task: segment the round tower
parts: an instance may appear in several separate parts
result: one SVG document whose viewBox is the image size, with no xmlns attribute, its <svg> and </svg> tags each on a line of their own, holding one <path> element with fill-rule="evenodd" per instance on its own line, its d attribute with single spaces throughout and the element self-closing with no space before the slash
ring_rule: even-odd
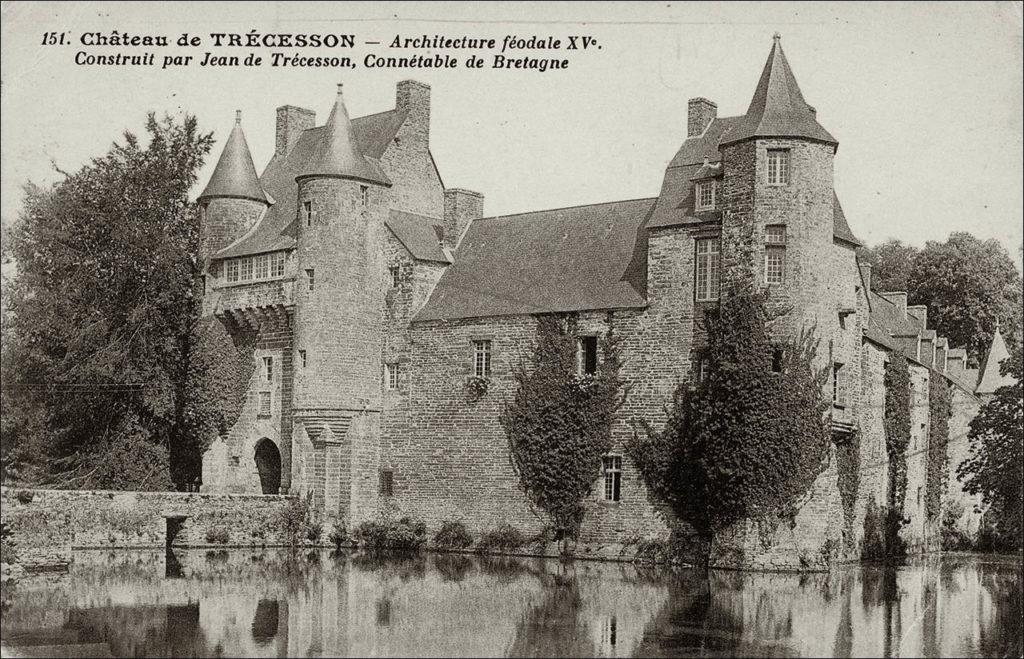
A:
<svg viewBox="0 0 1024 659">
<path fill-rule="evenodd" d="M 314 491 L 317 505 L 329 519 L 340 514 L 351 520 L 358 496 L 376 495 L 376 463 L 361 463 L 371 454 L 376 455 L 380 435 L 382 347 L 380 279 L 383 271 L 383 234 L 388 205 L 385 196 L 390 182 L 376 163 L 362 156 L 339 87 L 334 107 L 305 166 L 297 175 L 296 221 L 297 251 L 294 345 L 297 352 L 293 409 L 311 444 L 305 474 L 299 486 Z"/>
<path fill-rule="evenodd" d="M 217 252 L 244 235 L 255 223 L 270 204 L 266 194 L 260 185 L 253 162 L 241 125 L 241 110 L 236 112 L 235 124 L 228 138 L 209 182 L 198 198 L 201 215 L 201 258 L 206 261 Z"/>
<path fill-rule="evenodd" d="M 723 219 L 722 228 L 724 273 L 729 276 L 749 267 L 756 281 L 771 288 L 770 302 L 789 306 L 793 310 L 776 325 L 777 332 L 793 333 L 804 327 L 817 327 L 818 336 L 827 336 L 839 326 L 836 310 L 837 291 L 832 290 L 834 218 L 833 158 L 839 143 L 817 122 L 815 110 L 804 99 L 783 52 L 778 33 L 746 114 L 724 134 L 720 145 L 724 175 L 722 186 Z"/>
</svg>

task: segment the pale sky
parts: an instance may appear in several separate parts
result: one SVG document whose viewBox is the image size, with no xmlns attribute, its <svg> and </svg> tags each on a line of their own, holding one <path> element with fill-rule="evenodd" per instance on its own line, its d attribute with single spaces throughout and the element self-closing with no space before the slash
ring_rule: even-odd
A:
<svg viewBox="0 0 1024 659">
<path fill-rule="evenodd" d="M 275 108 L 286 103 L 315 109 L 319 125 L 327 118 L 337 82 L 344 82 L 348 112 L 356 117 L 394 107 L 394 83 L 410 77 L 432 85 L 431 147 L 445 185 L 482 191 L 488 215 L 658 195 L 665 166 L 686 136 L 686 99 L 702 95 L 717 102 L 720 116 L 744 114 L 777 30 L 806 100 L 817 108 L 818 121 L 839 140 L 834 183 L 854 233 L 869 245 L 893 236 L 917 246 L 960 229 L 1002 241 L 1019 265 L 1022 239 L 1022 3 L 691 3 L 472 4 L 158 3 L 2 3 L 0 215 L 6 223 L 18 214 L 25 180 L 46 184 L 59 178 L 50 161 L 69 172 L 106 151 L 126 128 L 141 133 L 147 111 L 194 114 L 219 139 L 194 193 L 204 186 L 238 110 L 259 172 L 273 153 Z M 73 64 L 81 33 L 116 30 L 138 34 L 180 35 L 251 31 L 355 34 L 355 49 L 305 49 L 301 55 L 350 55 L 360 64 L 356 69 L 207 68 L 192 66 L 160 71 L 159 62 L 166 52 L 202 55 L 201 49 L 155 48 L 157 67 L 86 67 Z M 426 35 L 483 36 L 593 36 L 602 49 L 588 52 L 515 51 L 511 56 L 570 57 L 570 68 L 560 71 L 369 69 L 361 65 L 368 52 L 388 56 L 428 52 L 388 50 L 392 38 Z M 68 32 L 72 45 L 41 47 L 44 32 Z M 297 49 L 257 48 L 258 54 Z M 466 51 L 447 51 L 464 60 Z"/>
</svg>

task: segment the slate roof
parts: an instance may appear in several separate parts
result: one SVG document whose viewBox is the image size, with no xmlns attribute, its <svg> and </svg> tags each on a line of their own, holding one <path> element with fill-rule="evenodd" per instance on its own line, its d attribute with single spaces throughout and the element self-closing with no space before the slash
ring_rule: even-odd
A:
<svg viewBox="0 0 1024 659">
<path fill-rule="evenodd" d="M 460 244 L 453 264 L 440 279 L 427 303 L 413 320 L 420 321 L 604 309 L 645 307 L 647 234 L 644 229 L 655 200 L 649 198 L 478 219 L 471 223 Z"/>
<path fill-rule="evenodd" d="M 353 179 L 377 184 L 390 185 L 390 181 L 374 160 L 365 156 L 357 139 L 345 106 L 340 84 L 335 102 L 330 115 L 310 156 L 299 171 L 298 177 L 317 176 L 326 176 Z M 378 128 L 375 122 L 372 127 Z"/>
<path fill-rule="evenodd" d="M 722 139 L 724 144 L 759 137 L 799 137 L 838 145 L 837 140 L 818 123 L 813 108 L 805 101 L 782 49 L 780 37 L 776 33 L 773 45 L 747 112 L 744 116 Z"/>
<path fill-rule="evenodd" d="M 214 197 L 226 197 L 250 199 L 265 203 L 269 203 L 265 193 L 259 182 L 248 145 L 240 124 L 240 111 L 234 126 L 226 142 L 210 180 L 198 199 Z"/>
<path fill-rule="evenodd" d="M 324 125 L 304 131 L 290 151 L 284 156 L 275 154 L 261 176 L 260 182 L 274 202 L 259 222 L 246 234 L 216 254 L 216 258 L 225 258 L 293 248 L 295 244 L 296 234 L 295 220 L 296 216 L 297 193 L 295 179 L 312 155 L 314 149 L 323 137 Z M 379 167 L 379 159 L 392 142 L 407 116 L 407 111 L 391 110 L 351 120 L 352 129 L 360 149 L 367 158 Z"/>
<path fill-rule="evenodd" d="M 451 263 L 450 259 L 442 247 L 443 227 L 436 219 L 402 211 L 391 210 L 389 218 L 384 222 L 415 259 L 445 263 Z"/>
<path fill-rule="evenodd" d="M 1009 352 L 997 326 L 994 333 L 990 347 L 984 361 L 977 387 L 977 394 L 992 394 L 1000 387 L 1013 384 L 1014 380 L 1010 375 L 1002 375 L 1000 369 L 1001 362 L 1009 357 Z"/>
</svg>

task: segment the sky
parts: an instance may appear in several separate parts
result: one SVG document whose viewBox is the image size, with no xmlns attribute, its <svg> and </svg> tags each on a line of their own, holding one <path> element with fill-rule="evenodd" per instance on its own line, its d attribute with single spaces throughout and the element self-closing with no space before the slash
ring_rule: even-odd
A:
<svg viewBox="0 0 1024 659">
<path fill-rule="evenodd" d="M 657 196 L 665 167 L 685 137 L 687 98 L 702 96 L 716 101 L 720 117 L 744 114 L 777 31 L 805 99 L 817 108 L 817 120 L 839 140 L 834 184 L 854 233 L 870 245 L 892 237 L 919 246 L 958 230 L 1001 241 L 1020 268 L 1022 238 L 1022 133 L 1022 3 L 539 3 L 4 3 L 2 7 L 2 59 L 0 63 L 0 218 L 6 224 L 18 215 L 25 181 L 46 185 L 62 177 L 53 166 L 71 172 L 107 150 L 126 129 L 141 134 L 147 112 L 194 115 L 219 141 L 203 169 L 194 195 L 205 185 L 238 108 L 258 172 L 273 153 L 275 107 L 290 104 L 315 109 L 319 125 L 326 119 L 340 81 L 352 117 L 393 108 L 396 82 L 412 77 L 432 87 L 431 149 L 445 185 L 483 192 L 488 215 Z M 434 36 L 543 37 L 591 36 L 601 48 L 584 51 L 513 51 L 510 56 L 570 58 L 566 70 L 374 69 L 360 65 L 368 53 L 390 56 L 434 53 L 388 49 L 394 37 Z M 234 48 L 149 49 L 157 54 L 157 67 L 87 67 L 73 63 L 77 52 L 112 53 L 118 50 L 81 47 L 81 34 L 113 31 L 172 37 L 228 32 L 354 34 L 353 49 Z M 207 50 L 230 54 L 283 52 L 308 55 L 351 55 L 358 68 L 182 67 L 159 69 L 164 53 L 200 55 Z M 68 45 L 42 46 L 44 32 L 67 32 Z M 445 51 L 464 60 L 467 51 Z"/>
</svg>

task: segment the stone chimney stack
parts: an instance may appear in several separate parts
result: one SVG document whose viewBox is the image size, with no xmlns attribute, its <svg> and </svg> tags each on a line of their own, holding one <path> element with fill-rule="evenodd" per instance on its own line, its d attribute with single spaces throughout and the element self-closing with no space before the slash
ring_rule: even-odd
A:
<svg viewBox="0 0 1024 659">
<path fill-rule="evenodd" d="M 927 316 L 928 310 L 927 305 L 913 305 L 907 307 L 907 311 L 917 317 L 921 322 L 921 327 L 924 331 L 928 329 Z"/>
<path fill-rule="evenodd" d="M 314 111 L 296 106 L 287 105 L 276 108 L 276 126 L 275 155 L 284 157 L 295 144 L 303 131 L 314 127 L 316 115 Z"/>
<path fill-rule="evenodd" d="M 396 109 L 408 111 L 407 125 L 411 128 L 417 139 L 425 148 L 429 147 L 430 107 L 430 98 L 431 90 L 429 85 L 413 80 L 405 80 L 398 83 L 396 87 Z"/>
<path fill-rule="evenodd" d="M 687 137 L 693 137 L 700 136 L 717 116 L 717 106 L 714 102 L 702 97 L 689 99 L 688 104 L 688 114 Z"/>
<path fill-rule="evenodd" d="M 450 250 L 454 251 L 457 247 L 467 226 L 471 221 L 483 217 L 484 196 L 479 193 L 467 190 L 453 188 L 444 190 L 444 212 L 443 221 L 444 225 L 443 244 Z"/>
<path fill-rule="evenodd" d="M 907 309 L 907 292 L 883 292 L 881 295 L 891 301 L 897 308 L 902 317 L 906 319 Z"/>
</svg>

